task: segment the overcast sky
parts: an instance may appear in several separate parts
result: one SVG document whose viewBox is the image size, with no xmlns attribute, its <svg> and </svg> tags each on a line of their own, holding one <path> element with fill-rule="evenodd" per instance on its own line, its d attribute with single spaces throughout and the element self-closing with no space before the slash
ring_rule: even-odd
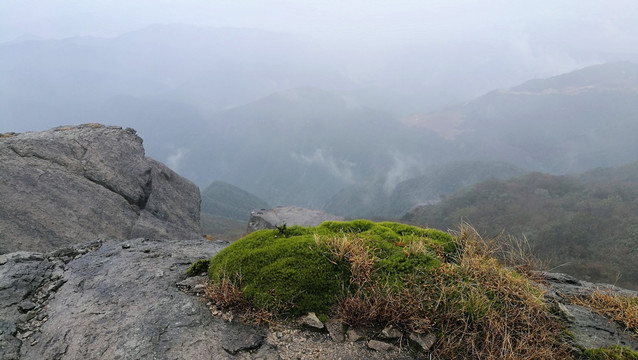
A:
<svg viewBox="0 0 638 360">
<path fill-rule="evenodd" d="M 634 0 L 522 0 L 383 0 L 322 0 L 318 1 L 288 0 L 271 1 L 259 0 L 94 0 L 87 1 L 68 0 L 1 0 L 0 5 L 0 41 L 8 41 L 24 36 L 59 38 L 84 35 L 111 37 L 155 23 L 182 23 L 207 26 L 247 27 L 299 33 L 329 40 L 337 39 L 372 40 L 376 42 L 395 42 L 469 40 L 498 42 L 513 36 L 527 36 L 529 31 L 550 32 L 572 32 L 574 27 L 594 25 L 602 37 L 615 39 L 610 47 L 620 46 L 627 41 L 635 41 L 634 32 L 638 26 L 638 1 Z M 560 29 L 560 24 L 572 24 L 568 28 Z"/>
</svg>

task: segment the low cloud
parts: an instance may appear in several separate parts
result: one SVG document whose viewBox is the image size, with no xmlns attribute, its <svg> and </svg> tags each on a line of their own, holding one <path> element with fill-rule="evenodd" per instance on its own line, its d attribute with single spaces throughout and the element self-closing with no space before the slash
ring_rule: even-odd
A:
<svg viewBox="0 0 638 360">
<path fill-rule="evenodd" d="M 349 184 L 355 183 L 355 178 L 353 170 L 355 164 L 349 161 L 336 159 L 330 152 L 323 149 L 316 149 L 311 155 L 307 155 L 294 153 L 291 153 L 291 157 L 300 163 L 310 165 L 317 165 L 324 168 L 333 176 Z"/>
<path fill-rule="evenodd" d="M 185 155 L 189 152 L 189 149 L 188 149 L 180 147 L 175 149 L 173 154 L 169 155 L 166 162 L 166 165 L 174 171 L 179 172 L 182 160 L 183 160 Z"/>
</svg>

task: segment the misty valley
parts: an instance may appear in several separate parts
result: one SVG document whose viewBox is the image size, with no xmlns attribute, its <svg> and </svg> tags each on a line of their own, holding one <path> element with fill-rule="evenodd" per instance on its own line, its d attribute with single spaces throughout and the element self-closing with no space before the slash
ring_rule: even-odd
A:
<svg viewBox="0 0 638 360">
<path fill-rule="evenodd" d="M 551 267 L 588 279 L 638 288 L 638 272 L 633 261 L 638 244 L 638 64 L 630 62 L 610 62 L 592 65 L 548 78 L 525 81 L 512 87 L 495 89 L 468 76 L 476 96 L 461 103 L 459 95 L 473 93 L 462 83 L 452 84 L 455 96 L 444 96 L 435 90 L 408 82 L 392 85 L 389 79 L 373 82 L 371 74 L 355 76 L 350 63 L 339 62 L 303 38 L 266 31 L 204 28 L 176 25 L 156 25 L 111 39 L 81 37 L 56 40 L 25 40 L 0 44 L 1 93 L 2 118 L 21 119 L 17 126 L 3 120 L 3 132 L 41 130 L 60 125 L 92 122 L 134 127 L 143 139 L 147 155 L 160 160 L 202 188 L 201 223 L 205 233 L 232 241 L 244 235 L 250 210 L 292 205 L 322 211 L 349 219 L 398 220 L 421 226 L 454 229 L 463 221 L 474 225 L 487 234 L 506 234 L 526 239 L 534 252 Z M 438 60 L 422 57 L 424 68 Z"/>
</svg>

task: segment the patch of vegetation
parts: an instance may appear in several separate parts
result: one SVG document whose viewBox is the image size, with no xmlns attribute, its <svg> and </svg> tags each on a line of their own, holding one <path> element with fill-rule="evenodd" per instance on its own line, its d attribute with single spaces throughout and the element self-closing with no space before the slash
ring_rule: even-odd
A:
<svg viewBox="0 0 638 360">
<path fill-rule="evenodd" d="M 311 311 L 324 313 L 328 311 L 345 285 L 348 277 L 346 264 L 333 263 L 327 255 L 327 247 L 316 244 L 310 230 L 292 225 L 283 234 L 278 230 L 263 230 L 255 232 L 231 244 L 212 259 L 208 271 L 211 280 L 214 285 L 227 278 L 242 289 L 244 296 L 252 302 L 254 306 L 275 313 L 298 315 Z"/>
<path fill-rule="evenodd" d="M 633 336 L 638 339 L 638 297 L 623 296 L 598 289 L 586 296 L 573 297 L 571 300 L 575 304 L 588 307 L 605 317 L 619 323 L 632 333 Z"/>
<path fill-rule="evenodd" d="M 197 276 L 203 273 L 206 273 L 209 266 L 209 259 L 199 259 L 188 268 L 186 272 L 187 276 L 191 277 L 193 276 Z"/>
<path fill-rule="evenodd" d="M 563 327 L 550 313 L 541 293 L 531 281 L 511 268 L 504 267 L 494 256 L 501 251 L 496 241 L 484 241 L 471 227 L 463 226 L 455 235 L 432 229 L 424 229 L 391 222 L 375 223 L 364 220 L 346 222 L 327 222 L 312 228 L 289 226 L 284 231 L 263 229 L 233 243 L 210 260 L 209 275 L 212 285 L 207 296 L 218 305 L 271 314 L 275 316 L 296 316 L 311 312 L 340 319 L 350 325 L 385 326 L 389 324 L 418 333 L 433 331 L 437 334 L 438 342 L 434 355 L 438 358 L 485 358 L 565 359 L 570 357 Z"/>
<path fill-rule="evenodd" d="M 586 349 L 582 352 L 588 359 L 593 360 L 638 360 L 638 352 L 636 352 L 626 348 L 618 346 L 613 346 L 606 348 L 590 349 Z"/>
</svg>

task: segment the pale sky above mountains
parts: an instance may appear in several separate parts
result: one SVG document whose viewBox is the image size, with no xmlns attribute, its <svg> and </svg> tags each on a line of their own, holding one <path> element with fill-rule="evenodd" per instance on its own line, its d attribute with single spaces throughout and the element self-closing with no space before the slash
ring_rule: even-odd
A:
<svg viewBox="0 0 638 360">
<path fill-rule="evenodd" d="M 282 0 L 274 1 L 252 0 L 138 0 L 134 1 L 114 0 L 77 1 L 73 0 L 3 0 L 0 4 L 0 43 L 26 36 L 60 38 L 75 36 L 87 36 L 112 37 L 156 23 L 180 23 L 204 26 L 243 27 L 298 33 L 326 40 L 353 40 L 366 43 L 410 43 L 416 41 L 471 41 L 510 42 L 520 38 L 561 41 L 575 40 L 586 46 L 592 42 L 608 51 L 617 51 L 628 45 L 638 32 L 638 0 L 563 0 L 559 1 L 449 0 L 383 0 L 320 0 Z"/>
</svg>

